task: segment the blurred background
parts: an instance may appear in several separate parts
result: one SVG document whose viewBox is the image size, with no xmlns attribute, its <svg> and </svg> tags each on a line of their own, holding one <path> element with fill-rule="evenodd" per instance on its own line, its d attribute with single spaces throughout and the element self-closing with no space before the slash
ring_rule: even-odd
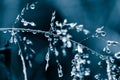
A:
<svg viewBox="0 0 120 80">
<path fill-rule="evenodd" d="M 63 19 L 67 19 L 69 23 L 70 22 L 76 22 L 79 24 L 83 24 L 85 28 L 86 28 L 93 34 L 98 27 L 104 26 L 107 33 L 106 39 L 112 39 L 110 40 L 120 41 L 120 0 L 98 0 L 100 1 L 92 0 L 39 0 L 35 10 L 26 12 L 24 15 L 24 19 L 28 21 L 33 21 L 38 25 L 34 27 L 29 26 L 25 27 L 19 22 L 15 25 L 14 26 L 14 22 L 18 14 L 20 14 L 22 9 L 28 4 L 31 4 L 36 2 L 38 0 L 0 0 L 0 28 L 20 27 L 21 29 L 22 27 L 29 28 L 38 29 L 48 31 L 50 27 L 50 23 L 51 17 L 53 11 L 56 11 L 56 17 L 58 21 L 63 21 Z M 0 55 L 0 74 L 3 76 L 0 76 L 0 80 L 10 80 L 5 77 L 11 75 L 12 79 L 13 80 L 23 80 L 22 69 L 20 58 L 17 54 L 17 50 L 16 45 L 12 45 L 12 47 L 10 47 L 7 43 L 10 37 L 10 34 L 4 34 L 0 31 L 0 46 L 1 50 Z M 34 59 L 35 59 L 34 62 L 32 70 L 28 71 L 28 76 L 29 80 L 58 80 L 56 76 L 57 76 L 57 72 L 54 70 L 56 66 L 51 66 L 47 72 L 44 71 L 45 64 L 45 60 L 44 58 L 47 51 L 48 44 L 47 39 L 43 38 L 43 34 L 41 38 L 40 35 L 33 36 L 35 35 L 28 36 L 31 34 L 29 33 L 25 33 L 23 34 L 19 34 L 22 36 L 26 36 L 33 41 L 34 45 L 33 48 L 37 50 L 37 54 Z M 83 44 L 101 53 L 101 49 L 106 45 L 106 43 L 100 40 L 89 40 L 84 43 L 83 41 Z M 73 57 L 74 56 L 69 54 L 66 59 L 62 59 L 65 61 L 68 61 L 68 63 L 61 63 L 63 64 L 65 69 L 67 69 L 67 67 L 71 65 L 70 61 Z M 71 80 L 70 73 L 67 73 L 71 70 L 69 68 L 65 73 L 64 79 L 61 80 Z M 5 62 L 2 56 L 4 56 L 4 54 L 9 54 L 10 58 L 7 57 L 5 60 L 10 61 L 7 65 L 2 62 Z M 81 40 L 80 37 L 74 36 L 76 41 Z M 51 64 L 56 65 L 53 61 L 53 64 L 51 61 Z M 93 80 L 95 79 L 91 78 L 89 79 Z M 75 35 L 74 32 L 71 34 Z M 94 57 L 96 61 L 98 60 Z M 116 48 L 119 49 L 119 47 Z M 9 68 L 7 67 L 10 66 Z M 11 72 L 12 74 L 9 73 Z"/>
</svg>

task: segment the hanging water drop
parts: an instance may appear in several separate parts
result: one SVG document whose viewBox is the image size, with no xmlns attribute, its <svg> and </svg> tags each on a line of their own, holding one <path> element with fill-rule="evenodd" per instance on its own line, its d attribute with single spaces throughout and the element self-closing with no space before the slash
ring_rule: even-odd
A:
<svg viewBox="0 0 120 80">
<path fill-rule="evenodd" d="M 3 33 L 7 33 L 7 30 L 4 30 Z"/>
<path fill-rule="evenodd" d="M 38 33 L 34 31 L 34 32 L 31 33 L 36 34 Z"/>
</svg>

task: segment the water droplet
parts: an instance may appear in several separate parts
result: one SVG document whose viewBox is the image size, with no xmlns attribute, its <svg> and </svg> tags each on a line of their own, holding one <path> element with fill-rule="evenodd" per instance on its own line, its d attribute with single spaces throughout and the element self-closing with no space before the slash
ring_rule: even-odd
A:
<svg viewBox="0 0 120 80">
<path fill-rule="evenodd" d="M 25 32 L 25 30 L 20 30 L 23 32 Z"/>
<path fill-rule="evenodd" d="M 103 31 L 101 34 L 101 36 L 106 36 L 106 32 Z"/>
<path fill-rule="evenodd" d="M 26 44 L 31 44 L 32 46 L 32 41 L 28 40 L 26 40 Z"/>
<path fill-rule="evenodd" d="M 66 56 L 67 54 L 65 49 L 62 49 L 63 56 Z"/>
<path fill-rule="evenodd" d="M 55 16 L 53 14 L 51 21 L 51 22 L 55 20 Z"/>
<path fill-rule="evenodd" d="M 14 37 L 14 43 L 17 43 L 17 39 L 18 38 Z"/>
<path fill-rule="evenodd" d="M 55 55 L 58 56 L 59 54 L 59 53 L 55 47 Z"/>
<path fill-rule="evenodd" d="M 7 30 L 6 30 L 4 31 L 3 32 L 3 33 L 7 33 Z"/>
<path fill-rule="evenodd" d="M 111 51 L 107 45 L 104 49 L 103 47 L 103 51 L 107 53 L 111 53 Z"/>
<path fill-rule="evenodd" d="M 103 31 L 104 26 L 101 27 L 96 29 L 96 33 L 102 33 Z"/>
<path fill-rule="evenodd" d="M 28 63 L 29 61 L 29 65 L 31 69 L 32 67 L 32 63 L 29 59 Z"/>
<path fill-rule="evenodd" d="M 67 19 L 64 19 L 63 24 L 65 25 L 67 23 Z"/>
<path fill-rule="evenodd" d="M 46 32 L 45 34 L 45 38 L 46 36 L 48 38 L 50 35 L 50 33 Z"/>
<path fill-rule="evenodd" d="M 65 42 L 67 41 L 67 38 L 66 37 L 62 37 L 62 42 L 66 43 Z"/>
<path fill-rule="evenodd" d="M 118 52 L 113 55 L 118 59 L 120 59 L 120 52 Z"/>
<path fill-rule="evenodd" d="M 62 33 L 61 30 L 56 30 L 57 35 L 60 35 Z"/>
<path fill-rule="evenodd" d="M 35 4 L 31 4 L 30 7 L 30 9 L 35 9 Z"/>
<path fill-rule="evenodd" d="M 90 74 L 90 69 L 88 68 L 86 68 L 84 75 L 87 76 L 91 75 Z"/>
<path fill-rule="evenodd" d="M 70 48 L 72 47 L 72 43 L 69 41 L 67 41 L 67 47 Z"/>
<path fill-rule="evenodd" d="M 71 23 L 69 24 L 71 28 L 73 28 L 78 24 L 76 23 Z"/>
<path fill-rule="evenodd" d="M 38 33 L 35 31 L 31 33 L 36 34 Z"/>
<path fill-rule="evenodd" d="M 90 64 L 92 62 L 89 60 L 87 60 L 87 64 Z"/>
<path fill-rule="evenodd" d="M 58 64 L 58 77 L 63 77 L 63 74 L 62 67 L 57 59 L 56 61 Z"/>
<path fill-rule="evenodd" d="M 14 41 L 13 36 L 12 36 L 9 41 L 11 42 L 9 43 L 13 43 Z"/>
<path fill-rule="evenodd" d="M 99 37 L 98 33 L 97 33 L 93 36 L 97 38 L 98 37 Z"/>
<path fill-rule="evenodd" d="M 27 48 L 27 47 L 28 46 L 24 45 L 24 49 L 26 52 Z"/>
<path fill-rule="evenodd" d="M 81 46 L 79 45 L 77 46 L 77 50 L 79 53 L 83 53 L 83 50 Z"/>
<path fill-rule="evenodd" d="M 98 63 L 99 67 L 101 65 L 101 61 L 99 61 Z"/>
<path fill-rule="evenodd" d="M 33 22 L 28 23 L 32 26 L 36 26 L 37 25 Z"/>
<path fill-rule="evenodd" d="M 21 15 L 24 15 L 25 8 L 23 8 L 21 12 Z"/>
<path fill-rule="evenodd" d="M 45 70 L 46 72 L 49 66 L 50 55 L 49 51 L 48 51 L 45 57 L 46 63 L 47 61 L 45 68 Z"/>
<path fill-rule="evenodd" d="M 63 29 L 65 30 L 61 30 L 61 33 L 64 35 L 66 35 L 67 31 L 67 29 Z"/>
<path fill-rule="evenodd" d="M 31 47 L 30 50 L 32 53 L 36 53 L 35 50 L 34 51 Z"/>
<path fill-rule="evenodd" d="M 23 41 L 26 41 L 26 37 L 23 37 Z"/>
<path fill-rule="evenodd" d="M 28 54 L 25 59 L 28 60 L 29 59 Z"/>
<path fill-rule="evenodd" d="M 100 74 L 96 74 L 94 77 L 95 79 L 99 79 L 100 78 Z"/>
<path fill-rule="evenodd" d="M 85 29 L 83 29 L 84 34 L 87 35 L 90 33 L 89 30 Z"/>
<path fill-rule="evenodd" d="M 111 46 L 112 42 L 108 40 L 107 43 L 108 46 Z"/>
<path fill-rule="evenodd" d="M 24 21 L 23 24 L 24 26 L 28 26 L 28 22 Z"/>
<path fill-rule="evenodd" d="M 83 30 L 83 25 L 77 25 L 76 28 L 77 32 L 79 32 Z"/>
</svg>

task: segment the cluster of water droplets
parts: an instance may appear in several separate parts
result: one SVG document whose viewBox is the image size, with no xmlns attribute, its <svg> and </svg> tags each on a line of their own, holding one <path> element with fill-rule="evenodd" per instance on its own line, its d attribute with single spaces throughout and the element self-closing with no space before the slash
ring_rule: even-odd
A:
<svg viewBox="0 0 120 80">
<path fill-rule="evenodd" d="M 83 67 L 85 66 L 83 65 L 90 64 L 90 61 L 86 59 L 90 58 L 88 57 L 90 56 L 84 55 L 83 50 L 83 48 L 79 45 L 77 45 L 77 50 L 76 48 L 77 53 L 75 55 L 73 60 L 72 61 L 72 67 L 71 76 L 74 78 L 71 80 L 83 80 L 85 76 L 89 76 L 91 71 L 90 72 L 90 68 Z"/>
</svg>

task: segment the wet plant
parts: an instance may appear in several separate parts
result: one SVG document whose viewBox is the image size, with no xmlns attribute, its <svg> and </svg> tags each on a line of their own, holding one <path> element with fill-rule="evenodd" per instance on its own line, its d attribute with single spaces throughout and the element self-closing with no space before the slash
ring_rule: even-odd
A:
<svg viewBox="0 0 120 80">
<path fill-rule="evenodd" d="M 33 68 L 32 67 L 32 62 L 31 60 L 32 56 L 36 54 L 36 51 L 30 47 L 29 46 L 29 45 L 33 45 L 33 42 L 25 36 L 23 37 L 18 34 L 18 33 L 22 33 L 26 32 L 27 33 L 31 33 L 34 35 L 39 34 L 43 34 L 46 39 L 47 37 L 47 39 L 49 43 L 47 50 L 47 51 L 45 58 L 46 62 L 45 71 L 47 71 L 49 67 L 49 64 L 51 57 L 49 56 L 54 55 L 55 57 L 57 66 L 58 76 L 60 78 L 64 76 L 63 66 L 61 64 L 58 57 L 62 54 L 62 57 L 67 57 L 68 54 L 74 54 L 74 56 L 72 60 L 71 61 L 71 73 L 70 71 L 71 80 L 84 80 L 89 76 L 92 74 L 92 69 L 88 66 L 92 63 L 90 55 L 94 55 L 100 59 L 99 63 L 98 61 L 98 66 L 101 67 L 103 67 L 102 62 L 105 62 L 106 66 L 106 72 L 105 72 L 107 77 L 102 77 L 102 73 L 99 73 L 94 75 L 94 79 L 99 80 L 119 80 L 120 78 L 120 66 L 116 64 L 115 65 L 115 61 L 120 59 L 120 51 L 115 52 L 111 51 L 111 46 L 113 47 L 120 46 L 120 42 L 112 40 L 107 40 L 103 38 L 107 35 L 107 32 L 104 31 L 104 26 L 100 27 L 99 27 L 95 30 L 94 34 L 91 34 L 91 31 L 85 28 L 83 24 L 72 23 L 68 23 L 66 18 L 65 20 L 64 18 L 63 22 L 60 22 L 55 20 L 56 16 L 56 14 L 55 10 L 52 14 L 50 26 L 50 29 L 47 31 L 39 30 L 28 28 L 15 28 L 14 26 L 11 28 L 0 28 L 0 32 L 1 31 L 5 34 L 10 33 L 11 35 L 10 40 L 9 38 L 9 43 L 17 45 L 19 49 L 18 52 L 18 56 L 20 56 L 22 62 L 23 70 L 24 80 L 28 80 L 27 75 L 27 68 L 25 62 L 27 60 L 29 64 L 29 67 Z M 24 15 L 26 11 L 30 10 L 34 10 L 36 7 L 37 2 L 31 4 L 29 4 L 22 10 L 21 14 L 18 15 L 15 21 L 15 23 L 16 25 L 19 20 L 23 25 L 25 27 L 29 25 L 35 27 L 37 24 L 35 22 L 31 21 L 31 22 L 24 19 L 23 15 Z M 102 54 L 88 47 L 81 43 L 86 41 L 89 39 L 97 39 L 101 40 L 105 42 L 106 46 L 101 49 Z M 86 38 L 78 42 L 74 40 L 73 41 L 74 37 L 71 33 L 71 31 L 75 31 L 77 33 L 82 33 L 86 36 L 87 36 Z M 22 49 L 20 43 L 22 42 L 24 46 Z M 29 55 L 27 52 L 28 49 L 31 53 Z M 71 52 L 68 52 L 67 49 L 71 49 Z M 26 52 L 26 55 L 23 55 L 23 52 Z M 57 47 L 60 43 L 60 47 L 59 48 Z M 115 53 L 112 55 L 110 54 Z M 82 35 L 77 35 L 80 36 Z"/>
</svg>

